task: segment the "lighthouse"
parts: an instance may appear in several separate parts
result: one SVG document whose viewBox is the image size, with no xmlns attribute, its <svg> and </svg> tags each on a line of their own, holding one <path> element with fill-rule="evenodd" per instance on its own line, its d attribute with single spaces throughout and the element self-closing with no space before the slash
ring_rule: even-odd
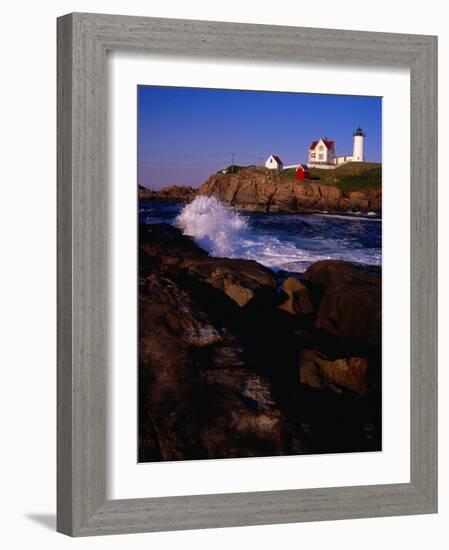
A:
<svg viewBox="0 0 449 550">
<path fill-rule="evenodd" d="M 364 140 L 365 134 L 360 127 L 353 133 L 354 138 L 353 157 L 352 162 L 364 162 Z"/>
</svg>

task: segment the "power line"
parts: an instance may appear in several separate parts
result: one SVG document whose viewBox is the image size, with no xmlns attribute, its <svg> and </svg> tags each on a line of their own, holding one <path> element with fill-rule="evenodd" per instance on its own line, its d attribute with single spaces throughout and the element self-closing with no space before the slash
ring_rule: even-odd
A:
<svg viewBox="0 0 449 550">
<path fill-rule="evenodd" d="M 236 151 L 227 152 L 206 154 L 190 153 L 192 154 L 182 153 L 165 153 L 151 152 L 139 155 L 144 159 L 150 157 L 152 158 L 157 157 L 168 157 L 172 158 L 179 157 L 224 157 L 230 155 L 235 157 L 237 155 L 241 158 L 247 158 L 253 159 L 260 158 L 257 154 L 253 154 L 243 153 Z"/>
<path fill-rule="evenodd" d="M 164 163 L 157 163 L 141 162 L 140 164 L 141 166 L 150 167 L 177 167 L 181 168 L 188 167 L 214 166 L 218 164 L 222 164 L 220 162 L 191 164 L 193 163 L 186 164 Z"/>
<path fill-rule="evenodd" d="M 181 157 L 218 157 L 223 156 L 228 154 L 230 154 L 226 152 L 218 153 L 205 154 L 189 153 L 168 153 L 152 152 L 148 152 L 141 156 L 158 156 Z"/>
<path fill-rule="evenodd" d="M 169 171 L 176 170 L 180 171 L 195 170 L 206 170 L 213 171 L 215 167 L 216 170 L 220 169 L 220 165 L 218 165 L 213 168 L 207 167 L 184 167 L 186 168 L 180 167 L 145 167 L 144 170 L 165 171 Z M 225 166 L 221 166 L 222 169 Z"/>
<path fill-rule="evenodd" d="M 179 157 L 177 162 L 170 162 L 165 159 L 158 162 L 157 156 L 160 155 L 155 153 L 150 155 L 146 154 L 143 158 L 139 157 L 139 166 L 141 170 L 152 170 L 160 172 L 163 171 L 181 171 L 204 170 L 215 171 L 223 169 L 229 161 L 231 166 L 235 165 L 237 155 L 240 160 L 246 159 L 246 164 L 263 165 L 265 156 L 259 156 L 256 154 L 244 154 L 237 151 L 231 151 L 218 154 L 206 154 L 202 155 L 196 154 L 189 155 L 185 154 L 176 154 L 170 155 L 168 152 L 159 156 L 174 158 Z M 197 158 L 199 162 L 193 162 L 185 163 L 180 159 L 184 157 L 190 157 Z M 216 161 L 200 161 L 201 156 L 205 158 L 212 157 L 218 158 Z M 226 163 L 226 157 L 228 157 L 228 161 Z"/>
</svg>

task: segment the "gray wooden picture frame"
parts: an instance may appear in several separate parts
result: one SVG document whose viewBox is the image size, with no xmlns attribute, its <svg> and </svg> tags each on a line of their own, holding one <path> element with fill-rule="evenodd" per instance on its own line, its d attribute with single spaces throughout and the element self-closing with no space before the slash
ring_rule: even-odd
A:
<svg viewBox="0 0 449 550">
<path fill-rule="evenodd" d="M 429 36 L 180 20 L 75 13 L 58 18 L 58 451 L 57 530 L 75 536 L 235 526 L 431 513 L 437 510 L 437 37 Z M 118 500 L 106 500 L 106 383 L 108 359 L 107 352 L 107 241 L 106 114 L 106 54 L 107 50 L 132 50 L 141 52 L 208 57 L 380 65 L 410 68 L 411 78 L 411 267 L 411 291 L 411 478 L 409 483 L 363 486 Z"/>
</svg>

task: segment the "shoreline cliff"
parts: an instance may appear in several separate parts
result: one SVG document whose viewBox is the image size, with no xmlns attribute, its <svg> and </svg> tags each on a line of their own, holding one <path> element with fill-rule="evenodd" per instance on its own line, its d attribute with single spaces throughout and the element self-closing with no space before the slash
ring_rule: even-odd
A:
<svg viewBox="0 0 449 550">
<path fill-rule="evenodd" d="M 139 195 L 140 200 L 161 200 L 179 202 L 188 202 L 198 195 L 213 196 L 225 205 L 246 211 L 263 212 L 314 213 L 318 212 L 341 213 L 359 212 L 366 213 L 373 212 L 380 215 L 382 211 L 381 172 L 379 168 L 372 168 L 364 164 L 360 166 L 347 166 L 333 170 L 316 170 L 320 175 L 311 180 L 296 180 L 292 171 L 280 172 L 259 167 L 242 168 L 232 173 L 219 173 L 211 175 L 197 190 L 191 187 L 173 186 L 156 191 L 140 188 Z"/>
<path fill-rule="evenodd" d="M 269 171 L 262 171 L 248 169 L 234 174 L 219 174 L 211 176 L 198 190 L 199 195 L 213 196 L 220 200 L 223 204 L 244 210 L 267 212 L 298 212 L 302 213 L 326 211 L 335 213 L 353 211 L 381 213 L 381 190 L 372 189 L 344 192 L 338 186 L 310 181 L 284 180 L 281 173 Z"/>
</svg>

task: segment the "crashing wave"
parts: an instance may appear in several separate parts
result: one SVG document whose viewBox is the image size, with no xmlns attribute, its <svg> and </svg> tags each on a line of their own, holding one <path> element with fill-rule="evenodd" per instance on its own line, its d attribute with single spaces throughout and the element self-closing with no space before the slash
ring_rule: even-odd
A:
<svg viewBox="0 0 449 550">
<path fill-rule="evenodd" d="M 193 237 L 199 246 L 213 256 L 231 258 L 252 259 L 275 271 L 280 270 L 302 272 L 311 264 L 321 259 L 340 259 L 368 265 L 381 265 L 381 249 L 355 246 L 348 241 L 346 231 L 340 236 L 336 235 L 339 226 L 333 225 L 333 220 L 340 223 L 356 219 L 362 222 L 378 221 L 375 217 L 363 218 L 346 215 L 306 215 L 308 224 L 316 227 L 311 234 L 305 234 L 307 227 L 300 230 L 295 226 L 295 220 L 302 219 L 300 215 L 293 218 L 288 216 L 265 215 L 261 214 L 259 218 L 246 217 L 231 208 L 223 206 L 215 197 L 199 196 L 185 206 L 175 220 L 175 225 L 182 230 L 184 234 Z M 323 235 L 322 224 L 324 220 L 329 227 Z M 267 224 L 260 224 L 263 219 L 270 220 Z"/>
<path fill-rule="evenodd" d="M 199 196 L 185 206 L 175 220 L 175 225 L 181 229 L 185 234 L 193 237 L 201 247 L 214 256 L 235 257 L 240 249 L 242 236 L 247 227 L 247 222 L 238 212 L 225 207 L 214 197 Z"/>
</svg>

